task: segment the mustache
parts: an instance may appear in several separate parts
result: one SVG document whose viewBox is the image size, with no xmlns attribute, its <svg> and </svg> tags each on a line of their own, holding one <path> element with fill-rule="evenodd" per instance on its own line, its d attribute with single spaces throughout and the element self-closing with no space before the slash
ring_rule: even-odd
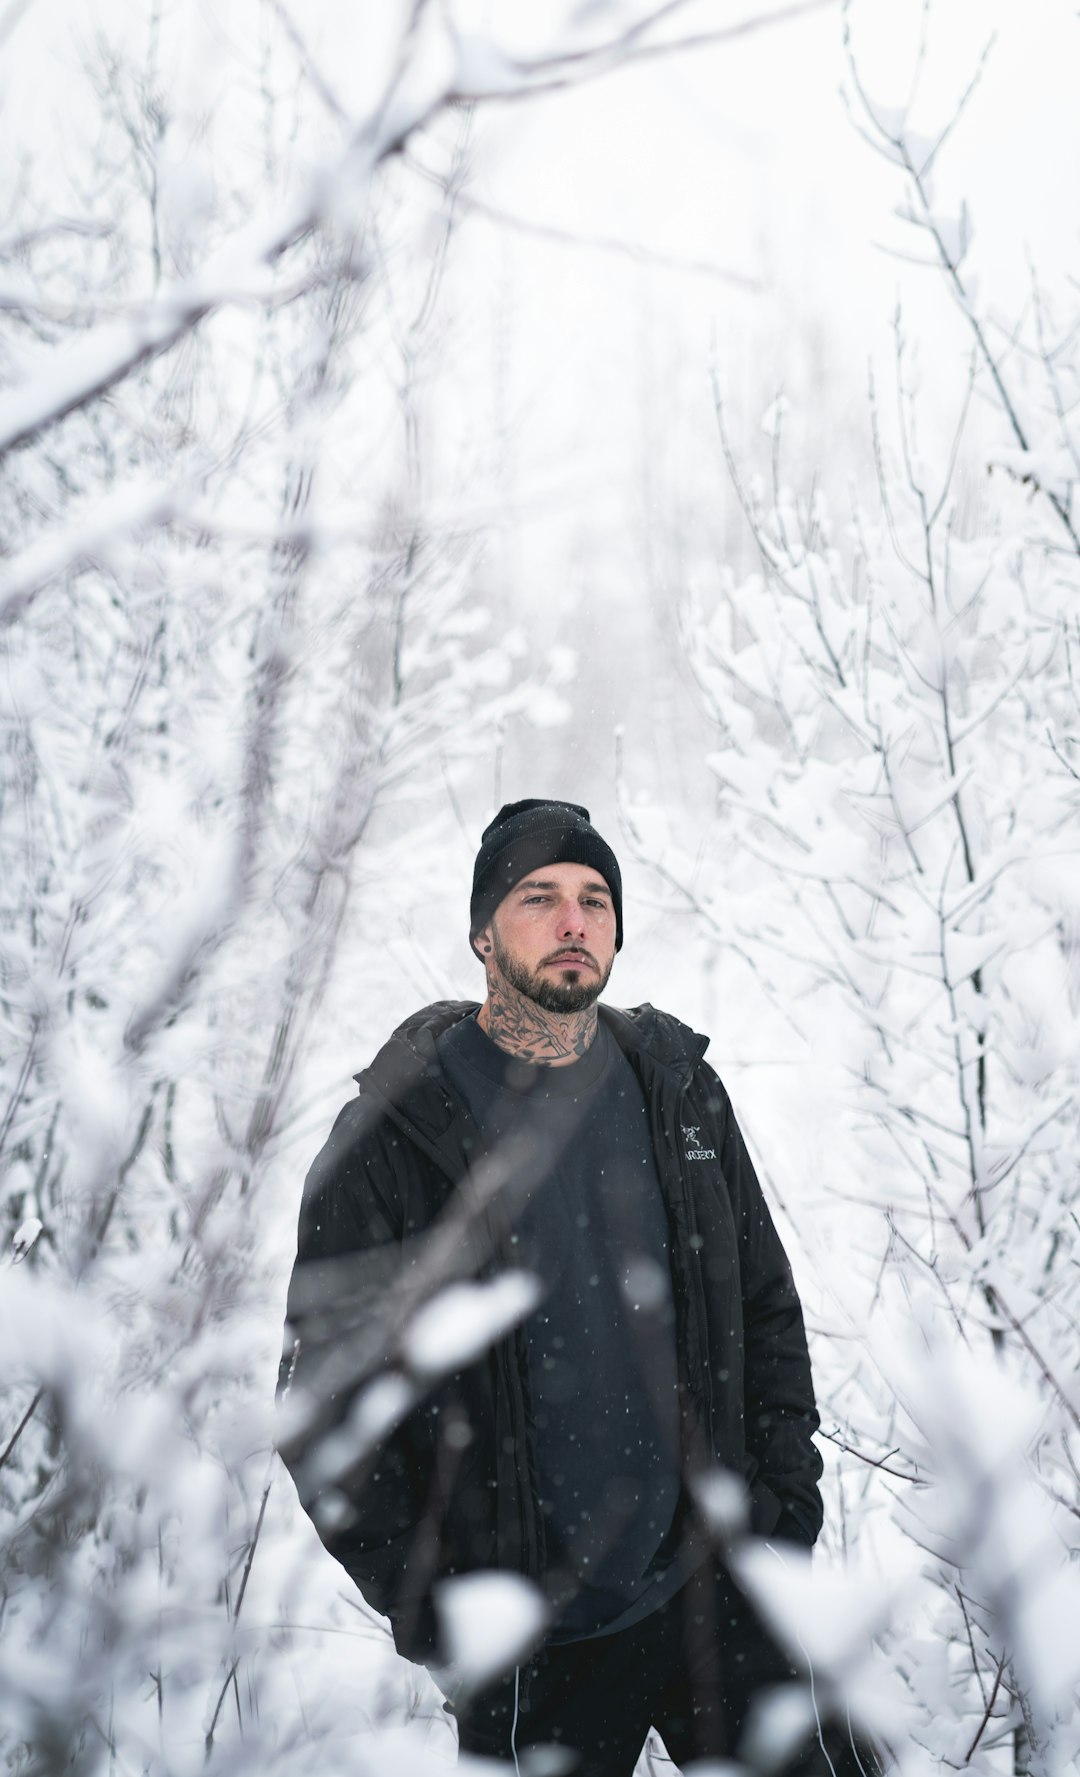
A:
<svg viewBox="0 0 1080 1777">
<path fill-rule="evenodd" d="M 540 965 L 541 967 L 565 958 L 582 959 L 599 973 L 599 965 L 593 954 L 583 947 L 567 946 L 543 958 Z"/>
</svg>

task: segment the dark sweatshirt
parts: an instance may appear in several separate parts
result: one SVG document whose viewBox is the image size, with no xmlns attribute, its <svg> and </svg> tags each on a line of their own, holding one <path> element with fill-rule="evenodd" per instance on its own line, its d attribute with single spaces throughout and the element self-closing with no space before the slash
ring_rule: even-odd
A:
<svg viewBox="0 0 1080 1777">
<path fill-rule="evenodd" d="M 525 1327 L 541 1506 L 546 1520 L 549 1568 L 566 1574 L 556 1640 L 576 1639 L 631 1626 L 672 1595 L 686 1574 L 675 1560 L 680 1493 L 676 1353 L 667 1221 L 650 1137 L 646 1101 L 633 1069 L 602 1024 L 583 1059 L 558 1068 L 527 1066 L 496 1047 L 472 1017 L 444 1032 L 437 1044 L 440 1063 L 489 1143 L 510 1140 L 543 1157 L 510 1237 L 516 1259 L 540 1278 L 545 1296 Z"/>
</svg>

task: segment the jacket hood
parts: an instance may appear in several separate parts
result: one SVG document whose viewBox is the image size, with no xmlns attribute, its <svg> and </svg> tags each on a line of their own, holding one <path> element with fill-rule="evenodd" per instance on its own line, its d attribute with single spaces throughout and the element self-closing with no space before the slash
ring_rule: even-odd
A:
<svg viewBox="0 0 1080 1777">
<path fill-rule="evenodd" d="M 647 1002 L 633 1008 L 625 1009 L 599 1005 L 599 1013 L 625 1050 L 639 1049 L 646 1051 L 656 1065 L 669 1069 L 681 1079 L 688 1078 L 706 1052 L 709 1039 L 672 1015 L 661 1011 Z"/>
<path fill-rule="evenodd" d="M 436 1040 L 442 1032 L 479 1009 L 477 1002 L 438 1001 L 417 1011 L 397 1027 L 366 1069 L 355 1075 L 361 1097 L 373 1097 L 407 1134 L 419 1133 L 429 1144 L 438 1146 L 460 1115 L 459 1107 L 449 1093 L 438 1062 Z"/>
</svg>

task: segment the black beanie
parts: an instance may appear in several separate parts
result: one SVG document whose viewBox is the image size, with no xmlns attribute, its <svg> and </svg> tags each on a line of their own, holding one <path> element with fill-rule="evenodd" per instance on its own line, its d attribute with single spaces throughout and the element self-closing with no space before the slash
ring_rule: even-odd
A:
<svg viewBox="0 0 1080 1777">
<path fill-rule="evenodd" d="M 594 867 L 604 879 L 611 893 L 616 923 L 616 951 L 623 945 L 621 871 L 612 850 L 590 823 L 587 808 L 559 800 L 527 799 L 504 805 L 485 830 L 475 864 L 470 909 L 470 943 L 485 924 L 513 886 L 534 869 L 564 861 Z"/>
</svg>

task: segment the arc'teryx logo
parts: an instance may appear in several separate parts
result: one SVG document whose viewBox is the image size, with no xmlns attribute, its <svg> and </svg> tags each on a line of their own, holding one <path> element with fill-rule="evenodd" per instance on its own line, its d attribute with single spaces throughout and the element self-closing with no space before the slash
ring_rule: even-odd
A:
<svg viewBox="0 0 1080 1777">
<path fill-rule="evenodd" d="M 716 1151 L 712 1148 L 704 1148 L 699 1146 L 699 1140 L 700 1126 L 687 1126 L 683 1125 L 682 1132 L 688 1161 L 716 1160 Z"/>
</svg>

